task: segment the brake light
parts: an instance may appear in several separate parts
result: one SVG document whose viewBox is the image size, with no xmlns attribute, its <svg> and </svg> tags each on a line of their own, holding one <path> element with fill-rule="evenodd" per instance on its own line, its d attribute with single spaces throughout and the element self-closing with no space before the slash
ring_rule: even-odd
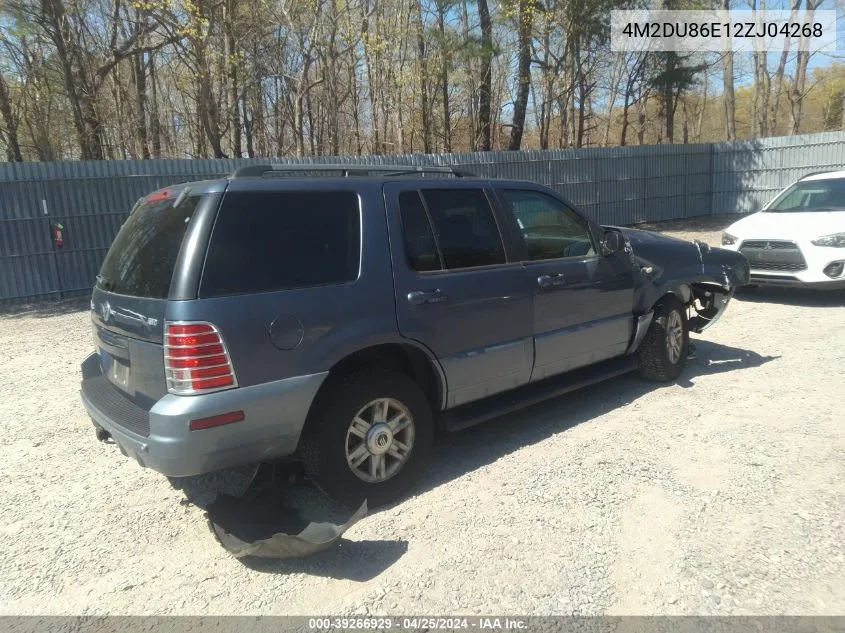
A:
<svg viewBox="0 0 845 633">
<path fill-rule="evenodd" d="M 216 327 L 209 323 L 195 322 L 193 323 L 165 323 L 164 365 L 168 391 L 173 394 L 189 395 L 237 387 L 236 375 L 224 341 Z"/>
<path fill-rule="evenodd" d="M 146 203 L 153 203 L 162 201 L 168 199 L 170 196 L 170 191 L 165 189 L 149 194 L 146 198 Z"/>
</svg>

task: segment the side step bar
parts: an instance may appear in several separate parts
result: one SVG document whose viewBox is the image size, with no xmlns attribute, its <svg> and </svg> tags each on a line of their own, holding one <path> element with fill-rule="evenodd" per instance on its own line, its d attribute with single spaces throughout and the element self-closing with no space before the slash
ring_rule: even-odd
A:
<svg viewBox="0 0 845 633">
<path fill-rule="evenodd" d="M 547 400 L 611 378 L 629 373 L 637 368 L 636 358 L 626 356 L 599 363 L 531 384 L 525 385 L 498 395 L 442 412 L 438 419 L 438 425 L 446 430 L 455 431 L 473 426 Z"/>
</svg>

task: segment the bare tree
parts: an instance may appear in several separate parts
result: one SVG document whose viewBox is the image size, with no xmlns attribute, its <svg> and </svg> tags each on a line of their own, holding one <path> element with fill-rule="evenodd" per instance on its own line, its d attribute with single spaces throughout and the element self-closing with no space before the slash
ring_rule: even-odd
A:
<svg viewBox="0 0 845 633">
<path fill-rule="evenodd" d="M 798 134 L 801 124 L 804 98 L 807 92 L 807 72 L 810 56 L 808 38 L 802 34 L 795 64 L 795 74 L 789 94 L 788 92 L 791 112 L 790 135 Z M 805 16 L 807 21 L 811 23 L 814 11 L 820 6 L 822 0 L 805 0 Z"/>
<path fill-rule="evenodd" d="M 518 0 L 518 47 L 517 78 L 517 95 L 514 103 L 510 142 L 508 147 L 510 151 L 520 150 L 523 138 L 529 94 L 531 87 L 532 34 L 533 20 L 535 6 L 533 0 Z"/>
<path fill-rule="evenodd" d="M 3 124 L 0 128 L 0 136 L 6 145 L 7 157 L 10 162 L 23 162 L 23 157 L 21 151 L 18 135 L 18 131 L 20 120 L 17 110 L 14 106 L 11 95 L 1 69 L 0 70 L 0 114 Z"/>
</svg>

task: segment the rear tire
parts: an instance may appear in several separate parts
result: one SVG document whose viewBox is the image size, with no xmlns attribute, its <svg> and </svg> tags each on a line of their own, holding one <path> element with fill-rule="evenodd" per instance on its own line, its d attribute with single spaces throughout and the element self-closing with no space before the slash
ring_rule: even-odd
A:
<svg viewBox="0 0 845 633">
<path fill-rule="evenodd" d="M 300 445 L 300 454 L 306 474 L 324 493 L 345 504 L 356 506 L 366 499 L 369 507 L 384 505 L 402 497 L 424 469 L 429 458 L 433 436 L 433 419 L 430 405 L 423 391 L 410 377 L 398 372 L 366 370 L 346 377 L 322 396 L 309 420 Z"/>
<path fill-rule="evenodd" d="M 673 296 L 665 297 L 656 307 L 653 320 L 637 352 L 639 375 L 646 380 L 661 382 L 670 382 L 678 377 L 686 363 L 689 344 L 689 332 L 685 309 L 682 303 Z"/>
</svg>

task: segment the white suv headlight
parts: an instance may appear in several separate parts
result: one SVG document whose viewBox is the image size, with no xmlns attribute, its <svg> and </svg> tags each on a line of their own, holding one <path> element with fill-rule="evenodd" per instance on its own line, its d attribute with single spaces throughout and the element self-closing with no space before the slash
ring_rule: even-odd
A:
<svg viewBox="0 0 845 633">
<path fill-rule="evenodd" d="M 818 238 L 811 241 L 812 244 L 818 246 L 840 248 L 845 248 L 845 233 L 837 233 Z"/>
<path fill-rule="evenodd" d="M 722 245 L 734 245 L 737 241 L 737 237 L 734 236 L 726 232 L 723 232 L 721 242 Z"/>
</svg>

